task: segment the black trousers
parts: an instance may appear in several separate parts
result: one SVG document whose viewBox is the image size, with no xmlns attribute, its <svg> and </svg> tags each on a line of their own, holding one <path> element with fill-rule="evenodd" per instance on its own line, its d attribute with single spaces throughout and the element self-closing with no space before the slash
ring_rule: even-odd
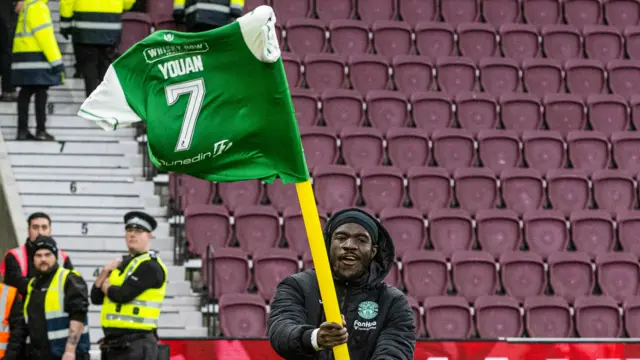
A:
<svg viewBox="0 0 640 360">
<path fill-rule="evenodd" d="M 114 342 L 105 341 L 105 344 L 101 345 L 101 360 L 158 360 L 158 339 L 152 334 L 147 334 L 132 340 L 122 340 Z"/>
<path fill-rule="evenodd" d="M 76 63 L 75 61 L 74 70 L 74 78 L 83 78 L 82 72 L 82 68 L 78 59 L 78 55 L 79 51 L 78 50 L 77 43 L 72 43 L 73 47 Z"/>
<path fill-rule="evenodd" d="M 115 52 L 115 46 L 83 44 L 78 43 L 74 45 L 76 53 L 75 55 L 77 60 L 79 69 L 83 76 L 85 81 L 85 92 L 87 97 L 95 90 L 102 81 L 107 70 L 114 58 Z"/>
<path fill-rule="evenodd" d="M 21 86 L 18 98 L 18 132 L 24 132 L 28 131 L 29 108 L 31 96 L 35 94 L 35 112 L 37 128 L 37 131 L 45 131 L 46 115 L 46 109 L 48 93 L 47 93 L 49 86 Z"/>
<path fill-rule="evenodd" d="M 13 45 L 13 41 L 17 19 L 17 15 L 11 5 L 10 7 L 11 1 L 6 1 L 5 4 L 0 4 L 0 76 L 2 77 L 1 86 L 2 93 L 15 91 L 15 88 L 12 83 L 11 78 L 11 58 Z"/>
<path fill-rule="evenodd" d="M 21 359 L 38 360 L 59 360 L 63 357 L 54 355 L 49 351 L 38 351 L 34 349 L 29 348 L 29 343 L 26 346 L 26 351 Z M 90 353 L 76 353 L 76 360 L 90 360 L 91 358 Z"/>
</svg>

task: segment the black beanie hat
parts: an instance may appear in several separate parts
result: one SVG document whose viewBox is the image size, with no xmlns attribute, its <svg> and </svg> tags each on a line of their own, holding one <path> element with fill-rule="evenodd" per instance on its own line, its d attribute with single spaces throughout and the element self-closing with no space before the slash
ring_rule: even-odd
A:
<svg viewBox="0 0 640 360">
<path fill-rule="evenodd" d="M 58 256 L 58 250 L 56 241 L 51 237 L 47 236 L 42 236 L 42 235 L 37 237 L 33 244 L 33 250 L 34 248 L 33 254 L 39 250 L 44 249 L 50 250 L 57 258 Z"/>
</svg>

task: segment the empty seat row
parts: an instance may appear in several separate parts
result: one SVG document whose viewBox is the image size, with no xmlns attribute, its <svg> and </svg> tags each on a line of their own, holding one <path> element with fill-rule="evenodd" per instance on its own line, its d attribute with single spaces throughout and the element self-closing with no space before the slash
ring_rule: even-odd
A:
<svg viewBox="0 0 640 360">
<path fill-rule="evenodd" d="M 640 213 L 636 211 L 620 211 L 614 215 L 608 210 L 577 210 L 567 213 L 555 210 L 527 210 L 522 215 L 511 209 L 482 209 L 473 214 L 462 209 L 439 208 L 428 212 L 426 222 L 423 214 L 417 208 L 384 208 L 378 215 L 394 239 L 398 256 L 430 247 L 448 256 L 456 251 L 479 248 L 496 257 L 505 252 L 525 248 L 546 258 L 552 252 L 574 248 L 591 256 L 621 248 L 628 253 L 640 255 L 640 240 L 634 233 L 640 224 Z M 235 240 L 244 251 L 252 252 L 258 249 L 278 247 L 284 238 L 289 248 L 300 256 L 309 251 L 304 223 L 298 207 L 292 206 L 286 208 L 281 221 L 274 209 L 264 206 L 240 207 L 232 219 L 224 207 L 213 205 L 190 205 L 185 212 L 186 220 L 185 231 L 190 251 L 195 254 L 204 255 L 209 244 L 215 249 L 230 246 Z M 321 223 L 326 222 L 326 215 L 321 215 Z"/>
<path fill-rule="evenodd" d="M 478 66 L 468 57 L 446 57 L 438 58 L 433 65 L 425 56 L 397 56 L 390 62 L 379 56 L 373 55 L 352 55 L 347 57 L 334 54 L 318 54 L 308 55 L 303 58 L 285 54 L 283 60 L 288 81 L 291 87 L 305 87 L 320 93 L 332 89 L 353 89 L 363 94 L 376 90 L 398 90 L 398 96 L 410 96 L 417 92 L 439 91 L 452 95 L 467 91 L 481 91 L 496 95 L 523 92 L 542 97 L 551 93 L 562 93 L 567 92 L 584 97 L 591 95 L 613 93 L 629 98 L 640 93 L 640 87 L 635 82 L 640 81 L 640 60 L 612 60 L 606 63 L 595 60 L 574 59 L 563 62 L 551 59 L 524 59 L 520 65 L 516 60 L 490 57 L 482 59 Z"/>
<path fill-rule="evenodd" d="M 395 238 L 399 256 L 406 251 L 423 249 L 427 245 L 448 255 L 457 250 L 467 250 L 477 246 L 497 256 L 505 251 L 514 250 L 524 246 L 545 257 L 551 252 L 565 250 L 573 238 L 572 246 L 591 255 L 612 250 L 617 247 L 617 240 L 625 251 L 640 255 L 640 244 L 633 234 L 638 224 L 638 214 L 634 212 L 617 214 L 615 223 L 609 212 L 596 210 L 576 211 L 572 212 L 567 223 L 562 212 L 546 210 L 526 212 L 521 225 L 516 212 L 509 210 L 479 210 L 473 219 L 467 211 L 456 209 L 440 209 L 429 212 L 429 225 L 425 227 L 422 215 L 415 209 L 384 209 L 379 216 Z M 267 247 L 277 247 L 283 236 L 290 248 L 300 255 L 308 251 L 305 228 L 300 214 L 285 211 L 282 230 L 279 219 L 275 214 L 241 211 L 241 218 L 234 218 L 235 228 L 235 238 L 243 249 L 250 250 Z M 188 208 L 186 230 L 190 251 L 202 255 L 206 246 L 212 244 L 216 247 L 228 246 L 234 237 L 233 228 L 225 210 L 213 205 L 195 205 Z M 243 230 L 238 226 L 248 226 Z M 262 225 L 260 231 L 255 229 Z"/>
<path fill-rule="evenodd" d="M 211 299 L 216 299 L 226 293 L 246 293 L 251 284 L 255 285 L 258 294 L 267 301 L 271 300 L 280 281 L 289 276 L 298 272 L 302 269 L 296 253 L 292 250 L 281 248 L 257 248 L 252 252 L 250 261 L 249 253 L 239 248 L 225 247 L 210 248 L 209 256 L 203 256 L 203 280 L 207 285 Z M 211 273 L 213 278 L 208 280 Z"/>
<path fill-rule="evenodd" d="M 607 296 L 586 296 L 578 298 L 572 307 L 560 296 L 535 296 L 526 299 L 522 308 L 514 298 L 503 296 L 481 296 L 476 299 L 471 309 L 465 298 L 454 296 L 436 296 L 423 299 L 423 308 L 416 299 L 410 297 L 409 302 L 413 310 L 416 323 L 416 334 L 421 337 L 425 335 L 430 338 L 439 339 L 500 338 L 521 336 L 526 332 L 530 337 L 549 338 L 560 338 L 577 336 L 589 338 L 619 338 L 626 334 L 630 337 L 640 337 L 640 328 L 636 325 L 640 312 L 640 298 L 630 298 L 620 309 L 615 300 Z M 223 335 L 233 337 L 266 337 L 266 322 L 268 310 L 264 301 L 258 294 L 224 294 L 220 300 L 220 323 Z"/>
<path fill-rule="evenodd" d="M 565 136 L 572 130 L 592 129 L 610 136 L 615 132 L 628 130 L 632 124 L 636 129 L 640 124 L 640 95 L 633 96 L 629 104 L 622 96 L 594 94 L 585 99 L 579 95 L 554 93 L 540 97 L 530 94 L 506 94 L 495 96 L 485 93 L 463 91 L 454 96 L 439 92 L 415 92 L 409 98 L 400 92 L 380 90 L 369 91 L 364 97 L 354 90 L 325 90 L 319 96 L 315 91 L 300 89 L 291 91 L 292 100 L 298 124 L 304 126 L 323 125 L 338 131 L 346 127 L 370 126 L 384 132 L 395 127 L 415 127 L 431 133 L 437 129 L 459 127 L 475 133 L 484 130 L 502 128 L 519 132 L 546 128 L 553 131 L 558 131 Z"/>
<path fill-rule="evenodd" d="M 634 209 L 637 203 L 636 184 L 635 178 L 629 172 L 612 170 L 597 170 L 590 179 L 586 172 L 574 169 L 557 169 L 548 171 L 545 182 L 539 171 L 532 169 L 505 169 L 498 179 L 494 172 L 485 168 L 462 168 L 454 170 L 452 178 L 444 168 L 415 167 L 410 169 L 405 180 L 402 171 L 393 167 L 365 167 L 359 173 L 359 180 L 356 172 L 350 167 L 338 165 L 328 165 L 315 168 L 313 182 L 318 206 L 331 214 L 342 208 L 365 204 L 368 209 L 378 215 L 384 208 L 398 208 L 408 204 L 425 215 L 433 210 L 457 204 L 460 208 L 474 214 L 480 210 L 491 209 L 501 205 L 520 214 L 529 211 L 547 207 L 560 211 L 567 215 L 573 211 L 595 208 L 615 213 Z M 185 211 L 192 205 L 210 205 L 216 195 L 229 199 L 218 208 L 226 213 L 228 208 L 235 213 L 245 206 L 251 207 L 265 203 L 265 192 L 262 184 L 257 180 L 234 183 L 234 187 L 227 187 L 225 183 L 220 184 L 217 194 L 213 183 L 203 184 L 195 181 L 183 179 L 183 189 L 180 202 Z M 266 215 L 277 218 L 277 209 L 282 212 L 288 207 L 298 205 L 295 187 L 277 181 L 266 186 L 266 197 L 273 206 L 257 207 Z"/>
<path fill-rule="evenodd" d="M 551 294 L 565 298 L 571 304 L 578 298 L 600 292 L 611 297 L 619 303 L 639 295 L 640 265 L 636 256 L 630 253 L 611 252 L 598 254 L 593 264 L 586 252 L 552 252 L 545 263 L 542 257 L 534 252 L 508 251 L 503 253 L 498 262 L 494 262 L 493 256 L 487 252 L 471 251 L 457 251 L 452 254 L 450 262 L 446 261 L 443 253 L 424 250 L 405 253 L 402 262 L 402 275 L 394 282 L 384 280 L 395 286 L 399 286 L 403 283 L 408 295 L 421 299 L 432 296 L 440 296 L 454 293 L 473 303 L 478 297 L 504 293 L 522 303 L 527 297 Z"/>
<path fill-rule="evenodd" d="M 327 24 L 317 20 L 298 20 L 288 21 L 285 26 L 278 29 L 279 40 L 283 49 L 301 56 L 326 52 L 348 55 L 375 53 L 387 57 L 399 55 L 419 54 L 434 60 L 440 57 L 459 55 L 478 61 L 483 57 L 502 56 L 516 60 L 528 58 L 542 57 L 564 61 L 570 59 L 586 58 L 604 61 L 627 58 L 640 59 L 640 26 L 632 26 L 621 30 L 614 26 L 598 25 L 588 25 L 581 29 L 568 25 L 550 25 L 539 27 L 532 25 L 506 24 L 497 29 L 490 25 L 479 23 L 465 23 L 454 26 L 447 23 L 433 22 L 419 22 L 414 29 L 405 23 L 392 21 L 377 21 L 370 27 L 363 22 L 355 20 L 337 20 Z"/>
<path fill-rule="evenodd" d="M 377 20 L 401 20 L 412 25 L 424 20 L 441 20 L 453 24 L 472 21 L 484 21 L 497 27 L 503 24 L 524 22 L 537 25 L 568 23 L 577 26 L 605 23 L 621 27 L 640 24 L 640 4 L 634 0 L 560 0 L 538 1 L 506 0 L 459 0 L 455 1 L 435 0 L 373 0 L 369 1 L 357 0 L 314 1 L 309 0 L 247 0 L 245 7 L 247 12 L 260 5 L 269 4 L 273 6 L 279 19 L 286 21 L 290 19 L 315 17 L 325 21 L 360 18 L 367 22 L 373 22 Z"/>
<path fill-rule="evenodd" d="M 578 298 L 572 308 L 562 297 L 552 296 L 536 296 L 527 298 L 522 307 L 512 298 L 504 296 L 482 296 L 477 298 L 471 309 L 466 303 L 465 299 L 455 296 L 437 296 L 424 299 L 423 307 L 413 298 L 409 298 L 409 302 L 413 309 L 417 327 L 416 332 L 421 336 L 425 330 L 427 337 L 438 339 L 451 339 L 520 337 L 526 334 L 530 337 L 541 338 L 587 337 L 592 338 L 621 338 L 626 331 L 631 338 L 638 335 L 637 327 L 634 323 L 640 311 L 637 298 L 629 299 L 620 309 L 613 299 L 607 296 L 586 296 Z"/>
<path fill-rule="evenodd" d="M 479 297 L 504 293 L 521 302 L 528 297 L 542 295 L 549 293 L 563 297 L 572 304 L 578 297 L 592 295 L 597 290 L 621 303 L 625 300 L 639 295 L 640 265 L 636 256 L 627 252 L 603 252 L 596 255 L 593 264 L 587 252 L 564 252 L 552 251 L 545 259 L 537 252 L 504 250 L 497 263 L 491 253 L 482 251 L 457 250 L 449 254 L 449 262 L 444 252 L 426 250 L 411 250 L 404 253 L 400 263 L 396 264 L 384 281 L 393 286 L 406 290 L 407 294 L 420 299 L 454 293 L 472 302 Z M 213 281 L 207 281 L 212 299 L 228 293 L 246 293 L 253 282 L 263 299 L 270 301 L 274 294 L 277 284 L 286 277 L 313 266 L 307 251 L 301 263 L 294 249 L 272 248 L 257 249 L 250 260 L 248 253 L 238 248 L 218 247 L 204 264 L 211 269 L 214 276 Z"/>
<path fill-rule="evenodd" d="M 431 137 L 424 129 L 404 128 L 391 128 L 385 134 L 376 128 L 358 127 L 345 127 L 339 133 L 328 127 L 301 127 L 300 131 L 308 168 L 312 171 L 319 166 L 343 163 L 357 171 L 365 167 L 391 165 L 400 169 L 405 175 L 412 167 L 429 165 L 445 168 L 451 172 L 458 168 L 480 166 L 492 170 L 497 174 L 506 169 L 524 167 L 544 172 L 569 166 L 590 173 L 612 167 L 632 172 L 640 171 L 640 136 L 635 132 L 614 132 L 611 141 L 603 132 L 571 130 L 564 139 L 557 131 L 525 131 L 520 138 L 516 132 L 508 130 L 480 130 L 474 138 L 472 132 L 462 129 L 443 129 L 434 131 Z"/>
<path fill-rule="evenodd" d="M 598 208 L 614 211 L 631 210 L 635 205 L 637 196 L 633 176 L 604 171 L 595 173 L 593 182 L 589 181 L 588 175 L 584 171 L 573 169 L 561 169 L 551 170 L 546 174 L 547 182 L 545 187 L 541 177 L 529 171 L 520 169 L 506 170 L 507 176 L 515 176 L 505 181 L 497 182 L 493 170 L 482 168 L 460 168 L 453 171 L 453 187 L 445 169 L 423 167 L 410 169 L 407 178 L 412 180 L 405 191 L 403 174 L 399 169 L 392 167 L 363 168 L 360 172 L 359 184 L 354 170 L 346 166 L 329 165 L 315 168 L 314 173 L 314 189 L 318 195 L 317 202 L 322 208 L 331 213 L 341 208 L 363 203 L 376 214 L 386 207 L 401 207 L 409 198 L 413 206 L 419 209 L 446 207 L 455 199 L 460 208 L 474 213 L 479 210 L 494 208 L 501 203 L 500 198 L 501 189 L 508 208 L 535 209 L 546 205 L 565 213 L 589 208 L 593 201 Z M 591 196 L 591 186 L 595 195 Z M 548 197 L 549 203 L 544 200 Z"/>
</svg>

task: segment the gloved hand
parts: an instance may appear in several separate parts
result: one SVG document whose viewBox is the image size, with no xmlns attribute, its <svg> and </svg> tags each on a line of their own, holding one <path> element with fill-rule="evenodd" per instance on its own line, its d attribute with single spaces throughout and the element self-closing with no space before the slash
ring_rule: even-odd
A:
<svg viewBox="0 0 640 360">
<path fill-rule="evenodd" d="M 231 8 L 230 11 L 230 17 L 232 20 L 231 22 L 235 21 L 238 18 L 242 16 L 242 10 L 241 10 L 237 8 Z"/>
<path fill-rule="evenodd" d="M 52 74 L 59 74 L 64 72 L 65 68 L 63 63 L 60 63 L 56 65 L 51 67 L 48 71 Z"/>
<path fill-rule="evenodd" d="M 185 17 L 184 10 L 174 10 L 173 13 L 173 17 L 176 24 L 184 24 L 185 22 Z"/>
<path fill-rule="evenodd" d="M 60 32 L 63 37 L 67 40 L 68 40 L 71 35 L 71 28 L 63 28 L 65 29 L 60 29 Z"/>
<path fill-rule="evenodd" d="M 49 69 L 49 73 L 57 77 L 58 76 L 60 76 L 61 82 L 64 83 L 65 73 L 65 71 L 64 64 L 60 63 L 60 64 L 54 66 Z"/>
</svg>

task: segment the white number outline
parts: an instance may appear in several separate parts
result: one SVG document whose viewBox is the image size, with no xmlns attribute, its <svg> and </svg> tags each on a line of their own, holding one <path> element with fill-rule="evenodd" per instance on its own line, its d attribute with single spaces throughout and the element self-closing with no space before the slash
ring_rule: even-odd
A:
<svg viewBox="0 0 640 360">
<path fill-rule="evenodd" d="M 187 106 L 185 110 L 180 133 L 175 149 L 175 152 L 185 151 L 189 149 L 194 135 L 194 132 L 206 92 L 204 81 L 201 77 L 197 79 L 169 85 L 165 87 L 165 93 L 168 106 L 174 105 L 182 95 L 189 94 Z"/>
</svg>

